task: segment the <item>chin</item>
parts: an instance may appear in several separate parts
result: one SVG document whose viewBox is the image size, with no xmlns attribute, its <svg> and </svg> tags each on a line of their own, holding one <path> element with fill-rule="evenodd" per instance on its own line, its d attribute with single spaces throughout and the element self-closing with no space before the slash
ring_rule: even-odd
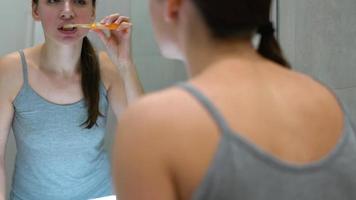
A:
<svg viewBox="0 0 356 200">
<path fill-rule="evenodd" d="M 61 31 L 57 31 L 54 35 L 56 41 L 63 44 L 71 44 L 76 43 L 81 40 L 87 35 L 86 32 L 85 32 L 81 30 L 76 30 L 69 32 Z"/>
<path fill-rule="evenodd" d="M 68 43 L 68 44 L 77 42 L 77 40 L 78 42 L 80 38 L 78 37 L 63 37 L 59 38 L 56 40 L 62 43 Z"/>
<path fill-rule="evenodd" d="M 82 40 L 84 37 L 85 36 L 81 36 L 75 35 L 77 36 L 59 36 L 55 37 L 55 41 L 60 44 L 69 45 L 75 44 Z"/>
</svg>

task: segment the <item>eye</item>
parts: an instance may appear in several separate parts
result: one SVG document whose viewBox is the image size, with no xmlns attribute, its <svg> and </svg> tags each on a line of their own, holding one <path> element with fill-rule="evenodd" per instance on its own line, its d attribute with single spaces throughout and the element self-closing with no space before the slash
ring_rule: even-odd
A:
<svg viewBox="0 0 356 200">
<path fill-rule="evenodd" d="M 48 5 L 49 4 L 52 4 L 61 2 L 61 0 L 47 0 Z"/>
<path fill-rule="evenodd" d="M 87 0 L 74 0 L 74 3 L 80 5 L 86 5 L 87 4 Z"/>
</svg>

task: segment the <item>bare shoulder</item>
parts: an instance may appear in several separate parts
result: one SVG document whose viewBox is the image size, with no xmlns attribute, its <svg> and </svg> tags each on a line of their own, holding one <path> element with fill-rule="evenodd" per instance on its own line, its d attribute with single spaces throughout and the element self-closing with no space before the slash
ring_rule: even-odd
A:
<svg viewBox="0 0 356 200">
<path fill-rule="evenodd" d="M 333 90 L 326 85 L 310 76 L 295 71 L 292 75 L 292 79 L 285 85 L 283 90 L 285 95 L 286 94 L 292 99 L 289 101 L 295 103 L 295 107 L 300 113 L 307 114 L 310 116 L 313 116 L 320 121 L 320 125 L 326 122 L 333 122 L 338 124 L 342 124 L 342 120 L 344 113 L 338 98 L 335 94 Z"/>
<path fill-rule="evenodd" d="M 134 126 L 131 128 L 143 128 L 147 130 L 146 128 L 159 129 L 161 133 L 166 125 L 171 127 L 173 123 L 179 123 L 179 119 L 182 115 L 186 114 L 185 111 L 187 111 L 187 106 L 189 101 L 187 96 L 184 92 L 177 88 L 171 88 L 161 91 L 157 92 L 147 95 L 128 107 L 128 108 L 124 113 L 122 120 L 123 121 L 122 125 L 126 127 L 130 127 L 130 124 L 134 125 L 136 121 L 142 121 L 145 127 L 141 126 Z"/>
<path fill-rule="evenodd" d="M 202 172 L 208 164 L 216 148 L 219 135 L 218 129 L 208 114 L 190 94 L 177 87 L 150 94 L 129 106 L 122 116 L 120 121 L 113 155 L 120 155 L 114 158 L 114 163 L 117 167 L 116 173 L 121 173 L 121 176 L 116 176 L 117 180 L 123 180 L 127 182 L 135 176 L 140 175 L 131 185 L 144 184 L 144 189 L 148 185 L 157 184 L 149 191 L 160 188 L 155 194 L 163 195 L 162 191 L 166 192 L 170 189 L 161 189 L 166 187 L 165 182 L 172 188 L 174 187 L 175 195 L 179 194 L 185 197 L 189 196 L 191 189 L 195 187 L 199 180 Z M 147 176 L 147 182 L 141 179 Z M 125 166 L 125 163 L 131 163 L 130 166 Z M 142 167 L 131 167 L 136 165 Z M 159 199 L 155 197 L 150 199 Z M 162 199 L 170 199 L 166 197 Z"/>
<path fill-rule="evenodd" d="M 177 116 L 176 112 L 179 108 L 179 100 L 173 97 L 180 97 L 179 92 L 174 89 L 169 89 L 164 91 L 155 93 L 142 98 L 129 106 L 120 119 L 113 152 L 113 172 L 116 182 L 116 190 L 123 198 L 132 199 L 175 199 L 175 187 L 172 181 L 172 177 L 171 160 L 175 158 L 171 156 L 179 150 L 176 146 L 172 136 L 175 132 L 175 127 L 173 122 Z M 124 185 L 126 187 L 117 187 Z"/>
<path fill-rule="evenodd" d="M 4 56 L 0 58 L 0 87 L 1 95 L 9 95 L 9 97 L 13 99 L 16 95 L 17 93 L 20 89 L 23 82 L 22 67 L 21 59 L 19 54 L 18 52 L 14 52 Z"/>
<path fill-rule="evenodd" d="M 6 55 L 2 57 L 0 57 L 0 69 L 1 71 L 0 76 L 5 76 L 10 75 L 9 73 L 14 74 L 12 73 L 17 72 L 22 69 L 21 68 L 22 65 L 20 56 L 18 52 L 14 52 Z"/>
<path fill-rule="evenodd" d="M 290 102 L 302 103 L 306 105 L 311 104 L 312 106 L 315 102 L 323 100 L 325 104 L 326 103 L 337 103 L 337 100 L 334 95 L 332 90 L 327 87 L 326 85 L 309 75 L 293 70 L 288 70 L 276 64 L 274 64 L 265 68 L 263 72 L 266 76 L 269 83 L 271 83 L 274 89 L 278 93 L 284 97 L 290 98 Z M 318 108 L 317 106 L 314 108 Z"/>
<path fill-rule="evenodd" d="M 296 85 L 297 90 L 304 91 L 304 94 L 308 96 L 311 103 L 315 103 L 317 102 L 321 103 L 321 106 L 334 106 L 339 107 L 338 98 L 332 89 L 325 84 L 312 77 L 311 76 L 300 73 L 296 73 L 294 84 Z M 303 94 L 302 91 L 301 94 Z"/>
<path fill-rule="evenodd" d="M 214 131 L 214 123 L 202 124 L 203 122 L 210 121 L 209 117 L 203 108 L 199 105 L 197 101 L 186 92 L 179 88 L 175 87 L 151 94 L 144 97 L 128 107 L 128 108 L 123 114 L 119 123 L 119 130 L 122 134 L 122 138 L 129 140 L 133 139 L 137 143 L 147 143 L 151 142 L 162 147 L 167 144 L 171 144 L 167 148 L 184 143 L 183 141 L 188 140 L 193 143 L 194 138 L 201 138 L 202 131 L 197 131 L 203 127 Z M 160 138 L 159 140 L 151 139 L 149 138 Z M 190 134 L 194 131 L 194 135 Z"/>
</svg>

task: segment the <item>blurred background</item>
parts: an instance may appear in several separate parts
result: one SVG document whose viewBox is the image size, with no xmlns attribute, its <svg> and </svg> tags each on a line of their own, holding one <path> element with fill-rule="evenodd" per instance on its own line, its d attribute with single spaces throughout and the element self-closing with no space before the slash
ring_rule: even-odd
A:
<svg viewBox="0 0 356 200">
<path fill-rule="evenodd" d="M 354 56 L 356 48 L 356 0 L 282 0 L 273 2 L 272 19 L 275 23 L 277 28 L 276 35 L 281 43 L 287 57 L 295 70 L 301 71 L 312 76 L 332 88 L 349 109 L 352 119 L 356 122 L 356 56 Z M 148 0 L 98 0 L 97 5 L 97 21 L 107 15 L 118 12 L 131 18 L 133 25 L 133 50 L 134 60 L 137 66 L 140 79 L 146 92 L 150 92 L 168 87 L 187 78 L 183 64 L 179 62 L 165 59 L 161 56 L 154 40 L 148 9 Z M 41 24 L 32 20 L 31 11 L 31 1 L 9 1 L 0 1 L 0 22 L 2 26 L 0 34 L 0 56 L 41 43 L 43 39 Z M 7 189 L 10 189 L 12 173 L 16 151 L 16 147 L 12 131 L 9 136 L 6 153 Z M 116 124 L 116 120 L 110 111 L 106 141 L 106 148 L 110 152 L 111 143 Z M 90 39 L 100 51 L 104 47 L 95 35 L 89 34 Z"/>
</svg>

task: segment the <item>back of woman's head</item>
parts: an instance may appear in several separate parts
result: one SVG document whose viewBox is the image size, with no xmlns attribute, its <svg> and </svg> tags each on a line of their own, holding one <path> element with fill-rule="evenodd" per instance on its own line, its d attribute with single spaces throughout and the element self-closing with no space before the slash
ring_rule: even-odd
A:
<svg viewBox="0 0 356 200">
<path fill-rule="evenodd" d="M 192 0 L 200 12 L 204 19 L 214 38 L 223 40 L 241 37 L 252 36 L 256 30 L 261 36 L 261 40 L 258 51 L 261 55 L 280 64 L 287 68 L 291 68 L 283 56 L 280 46 L 274 36 L 273 26 L 270 22 L 270 14 L 271 0 L 196 0 Z"/>
</svg>

